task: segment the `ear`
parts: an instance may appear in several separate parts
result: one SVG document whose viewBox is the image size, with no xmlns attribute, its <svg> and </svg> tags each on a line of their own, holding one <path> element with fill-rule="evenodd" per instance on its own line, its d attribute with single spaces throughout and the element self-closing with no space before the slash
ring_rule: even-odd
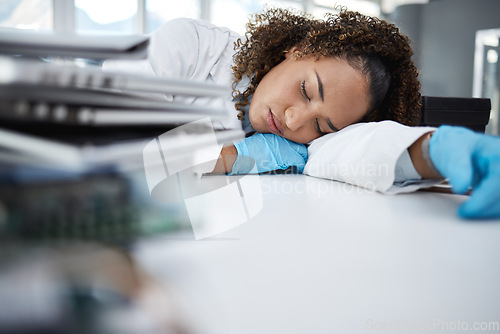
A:
<svg viewBox="0 0 500 334">
<path fill-rule="evenodd" d="M 299 52 L 299 48 L 295 46 L 294 46 L 289 49 L 290 50 L 285 51 L 285 58 L 288 59 Z"/>
</svg>

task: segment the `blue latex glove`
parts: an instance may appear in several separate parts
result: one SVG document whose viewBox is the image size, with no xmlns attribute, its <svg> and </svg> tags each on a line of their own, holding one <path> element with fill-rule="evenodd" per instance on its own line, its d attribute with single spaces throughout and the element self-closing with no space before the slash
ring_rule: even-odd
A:
<svg viewBox="0 0 500 334">
<path fill-rule="evenodd" d="M 431 159 L 437 169 L 449 182 L 454 192 L 464 194 L 470 187 L 473 191 L 469 199 L 458 208 L 458 215 L 464 218 L 500 218 L 500 138 L 488 135 L 477 133 L 465 128 L 453 126 L 441 126 L 432 136 L 429 146 L 429 151 Z"/>
<path fill-rule="evenodd" d="M 294 165 L 301 174 L 307 160 L 307 149 L 305 145 L 296 143 L 274 134 L 265 134 L 257 133 L 233 144 L 238 152 L 237 158 L 229 175 L 267 172 L 277 170 L 284 170 Z"/>
</svg>

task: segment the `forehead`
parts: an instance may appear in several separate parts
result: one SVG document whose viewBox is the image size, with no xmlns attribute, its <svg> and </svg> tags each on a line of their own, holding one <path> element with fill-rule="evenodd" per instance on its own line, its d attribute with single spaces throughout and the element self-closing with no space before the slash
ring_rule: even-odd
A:
<svg viewBox="0 0 500 334">
<path fill-rule="evenodd" d="M 305 65 L 314 71 L 316 71 L 320 77 L 323 83 L 336 88 L 347 88 L 355 86 L 366 86 L 367 79 L 361 72 L 361 71 L 351 66 L 346 60 L 341 58 L 325 57 L 315 58 L 309 57 L 304 59 Z"/>
<path fill-rule="evenodd" d="M 324 92 L 324 112 L 332 115 L 337 122 L 339 127 L 344 127 L 360 120 L 368 110 L 370 101 L 367 78 L 362 74 L 360 70 L 354 68 L 345 60 L 340 58 L 322 57 L 320 59 L 312 58 L 308 60 L 308 66 L 310 66 L 312 71 L 316 72 L 322 84 Z"/>
</svg>

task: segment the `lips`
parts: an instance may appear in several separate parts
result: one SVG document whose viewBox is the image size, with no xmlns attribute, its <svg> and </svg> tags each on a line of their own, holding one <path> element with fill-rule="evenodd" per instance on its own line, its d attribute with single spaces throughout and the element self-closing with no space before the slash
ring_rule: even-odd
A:
<svg viewBox="0 0 500 334">
<path fill-rule="evenodd" d="M 275 115 L 269 110 L 267 117 L 267 123 L 269 130 L 273 133 L 278 134 L 282 134 L 282 131 L 283 129 L 279 121 Z"/>
</svg>

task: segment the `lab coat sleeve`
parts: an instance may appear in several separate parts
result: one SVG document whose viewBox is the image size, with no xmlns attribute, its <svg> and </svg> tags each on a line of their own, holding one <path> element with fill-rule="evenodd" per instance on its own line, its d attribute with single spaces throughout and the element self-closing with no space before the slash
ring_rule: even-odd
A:
<svg viewBox="0 0 500 334">
<path fill-rule="evenodd" d="M 148 53 L 148 59 L 155 74 L 160 77 L 170 77 L 201 81 L 209 81 L 226 85 L 231 83 L 232 74 L 231 67 L 234 50 L 234 43 L 239 35 L 229 29 L 213 25 L 205 21 L 181 18 L 169 21 L 152 33 Z"/>
<path fill-rule="evenodd" d="M 304 170 L 304 174 L 321 178 L 344 182 L 386 194 L 392 194 L 415 191 L 420 188 L 428 187 L 440 183 L 442 180 L 399 180 L 395 183 L 396 167 L 402 165 L 397 163 L 411 144 L 424 134 L 436 130 L 431 127 L 410 127 L 391 121 L 383 121 L 381 122 L 355 124 L 345 128 L 338 132 L 327 135 L 317 139 L 311 143 L 308 149 L 309 158 Z"/>
<path fill-rule="evenodd" d="M 204 21 L 185 18 L 179 18 L 167 22 L 151 34 L 147 60 L 108 60 L 103 63 L 103 70 L 114 70 L 140 74 L 149 74 L 161 77 L 201 81 L 204 82 L 208 81 L 226 85 L 232 83 L 232 73 L 231 68 L 234 51 L 234 42 L 241 36 L 226 28 L 216 26 Z"/>
</svg>

